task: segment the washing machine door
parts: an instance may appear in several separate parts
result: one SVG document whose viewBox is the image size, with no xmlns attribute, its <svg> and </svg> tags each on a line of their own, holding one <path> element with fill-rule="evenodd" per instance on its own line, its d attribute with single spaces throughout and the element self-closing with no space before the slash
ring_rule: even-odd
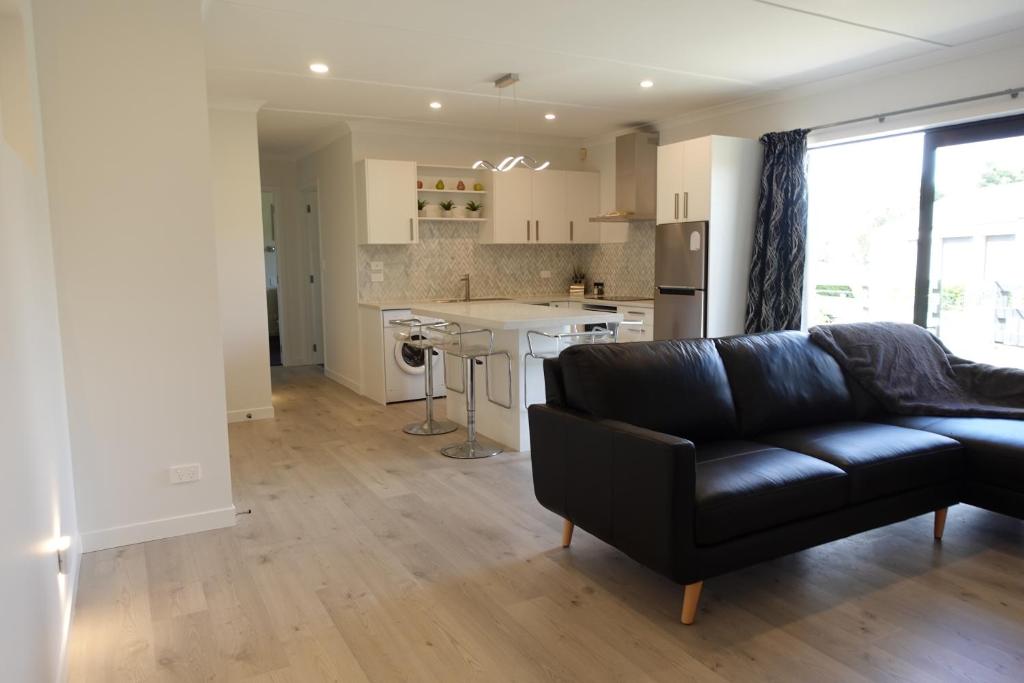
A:
<svg viewBox="0 0 1024 683">
<path fill-rule="evenodd" d="M 424 351 L 414 347 L 405 342 L 396 342 L 394 349 L 394 354 L 396 363 L 399 369 L 403 372 L 410 375 L 422 375 L 424 372 Z M 436 364 L 439 354 L 436 350 L 431 350 L 432 359 Z M 412 341 L 423 338 L 419 335 L 413 335 Z"/>
</svg>

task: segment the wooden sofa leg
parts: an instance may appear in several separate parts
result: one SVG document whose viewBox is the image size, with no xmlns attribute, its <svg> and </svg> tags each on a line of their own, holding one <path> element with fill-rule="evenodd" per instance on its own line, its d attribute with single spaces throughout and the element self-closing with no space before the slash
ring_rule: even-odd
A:
<svg viewBox="0 0 1024 683">
<path fill-rule="evenodd" d="M 942 540 L 946 520 L 947 516 L 948 508 L 942 508 L 935 511 L 934 526 L 934 538 L 938 541 Z"/>
<path fill-rule="evenodd" d="M 567 548 L 570 546 L 574 529 L 574 523 L 566 519 L 563 524 L 562 543 L 562 548 Z"/>
<path fill-rule="evenodd" d="M 684 586 L 684 593 L 681 616 L 681 621 L 683 624 L 690 625 L 694 623 L 703 583 L 702 581 L 690 584 Z"/>
</svg>

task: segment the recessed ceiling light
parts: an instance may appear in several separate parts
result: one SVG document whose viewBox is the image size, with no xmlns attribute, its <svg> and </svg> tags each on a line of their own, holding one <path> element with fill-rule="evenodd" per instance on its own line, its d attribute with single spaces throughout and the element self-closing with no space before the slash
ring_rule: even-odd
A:
<svg viewBox="0 0 1024 683">
<path fill-rule="evenodd" d="M 309 64 L 309 69 L 313 72 L 319 74 L 324 74 L 329 72 L 329 68 L 326 64 L 317 62 Z"/>
<path fill-rule="evenodd" d="M 550 120 L 554 120 L 557 118 L 556 114 L 552 113 L 546 113 L 544 116 L 545 119 Z"/>
<path fill-rule="evenodd" d="M 442 108 L 442 104 L 437 101 L 433 101 L 429 103 L 429 107 L 433 109 L 437 110 Z"/>
<path fill-rule="evenodd" d="M 653 87 L 654 83 L 652 80 L 646 79 L 641 81 L 640 81 L 639 85 L 643 88 L 649 88 Z"/>
</svg>

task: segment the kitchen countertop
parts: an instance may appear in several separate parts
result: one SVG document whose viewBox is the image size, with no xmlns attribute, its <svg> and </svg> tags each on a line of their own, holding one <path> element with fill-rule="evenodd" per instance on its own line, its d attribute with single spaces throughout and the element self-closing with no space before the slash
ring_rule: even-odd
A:
<svg viewBox="0 0 1024 683">
<path fill-rule="evenodd" d="M 424 302 L 410 305 L 413 314 L 433 317 L 452 322 L 496 330 L 516 330 L 552 328 L 576 324 L 611 322 L 621 322 L 623 315 L 616 313 L 560 308 L 552 308 L 514 301 L 490 301 L 484 302 L 432 303 Z"/>
<path fill-rule="evenodd" d="M 563 301 L 620 306 L 632 306 L 641 308 L 652 309 L 654 304 L 652 299 L 647 299 L 627 301 L 612 298 L 572 297 L 565 295 L 552 294 L 522 297 L 510 297 L 505 301 L 473 302 L 468 303 L 514 303 L 537 304 L 548 302 Z M 441 303 L 435 300 L 395 300 L 397 301 L 374 302 L 359 302 L 360 306 L 366 307 L 378 310 L 395 310 L 410 309 L 418 305 L 432 305 Z"/>
</svg>

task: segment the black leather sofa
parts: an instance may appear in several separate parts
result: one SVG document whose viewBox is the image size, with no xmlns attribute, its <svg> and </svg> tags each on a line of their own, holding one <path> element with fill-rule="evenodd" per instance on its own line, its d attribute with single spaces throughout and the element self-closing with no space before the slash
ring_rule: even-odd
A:
<svg viewBox="0 0 1024 683">
<path fill-rule="evenodd" d="M 568 546 L 576 524 L 652 569 L 684 585 L 682 623 L 693 623 L 703 580 L 755 563 L 929 512 L 935 511 L 935 538 L 941 538 L 947 507 L 961 501 L 1024 519 L 1024 421 L 971 418 L 887 416 L 862 388 L 844 375 L 834 359 L 797 331 L 725 338 L 574 346 L 544 363 L 547 402 L 529 407 L 534 486 L 540 504 L 564 518 L 563 546 Z"/>
</svg>

